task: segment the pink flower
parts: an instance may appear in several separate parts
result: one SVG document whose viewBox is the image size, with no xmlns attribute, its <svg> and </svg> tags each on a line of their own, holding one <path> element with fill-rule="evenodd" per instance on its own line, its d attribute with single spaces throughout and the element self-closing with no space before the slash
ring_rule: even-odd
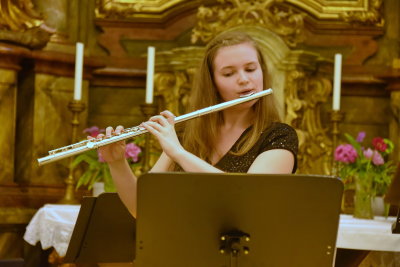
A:
<svg viewBox="0 0 400 267">
<path fill-rule="evenodd" d="M 382 156 L 379 152 L 375 150 L 373 154 L 372 162 L 376 165 L 382 165 L 384 164 L 384 160 Z"/>
<path fill-rule="evenodd" d="M 366 134 L 363 130 L 362 132 L 359 132 L 357 137 L 356 140 L 356 141 L 360 143 L 363 142 L 364 138 L 365 138 Z"/>
<path fill-rule="evenodd" d="M 372 149 L 371 148 L 367 148 L 369 149 L 363 151 L 363 153 L 366 159 L 370 159 L 372 158 L 374 153 Z"/>
<path fill-rule="evenodd" d="M 384 152 L 387 148 L 387 144 L 385 143 L 383 138 L 379 137 L 375 137 L 374 139 L 373 137 L 372 143 L 375 149 L 379 151 Z"/>
<path fill-rule="evenodd" d="M 337 147 L 335 151 L 335 160 L 338 161 L 345 163 L 354 163 L 357 157 L 358 157 L 357 152 L 352 145 L 348 144 L 342 144 Z"/>
<path fill-rule="evenodd" d="M 92 126 L 92 127 L 84 129 L 83 132 L 83 133 L 87 133 L 88 134 L 92 137 L 97 137 L 98 134 L 104 132 L 104 129 L 98 129 L 100 128 L 96 126 Z"/>
<path fill-rule="evenodd" d="M 133 162 L 137 162 L 138 160 L 139 155 L 141 152 L 141 148 L 135 144 L 134 143 L 130 143 L 126 145 L 125 156 L 127 158 L 132 158 Z"/>
</svg>

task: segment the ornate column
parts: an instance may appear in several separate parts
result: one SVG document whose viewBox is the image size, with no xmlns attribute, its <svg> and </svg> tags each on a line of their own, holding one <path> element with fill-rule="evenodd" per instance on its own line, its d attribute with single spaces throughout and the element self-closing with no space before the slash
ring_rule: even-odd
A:
<svg viewBox="0 0 400 267">
<path fill-rule="evenodd" d="M 2 160 L 0 160 L 0 184 L 12 184 L 14 181 L 14 165 L 16 126 L 17 100 L 17 78 L 18 72 L 21 68 L 19 64 L 22 57 L 29 53 L 29 50 L 17 46 L 1 43 L 0 46 L 0 55 L 1 59 L 0 64 L 0 120 L 2 129 L 0 132 L 0 154 L 3 155 Z"/>
</svg>

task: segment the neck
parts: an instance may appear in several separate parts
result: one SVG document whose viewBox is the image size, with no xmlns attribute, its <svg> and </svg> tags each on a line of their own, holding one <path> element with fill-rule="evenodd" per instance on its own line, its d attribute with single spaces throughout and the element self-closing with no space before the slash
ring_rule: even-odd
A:
<svg viewBox="0 0 400 267">
<path fill-rule="evenodd" d="M 235 110 L 227 109 L 223 111 L 222 112 L 223 118 L 223 122 L 221 126 L 221 128 L 229 129 L 238 128 L 245 129 L 247 128 L 253 123 L 254 119 L 254 114 L 253 110 L 250 108 L 248 109 L 239 111 Z"/>
</svg>

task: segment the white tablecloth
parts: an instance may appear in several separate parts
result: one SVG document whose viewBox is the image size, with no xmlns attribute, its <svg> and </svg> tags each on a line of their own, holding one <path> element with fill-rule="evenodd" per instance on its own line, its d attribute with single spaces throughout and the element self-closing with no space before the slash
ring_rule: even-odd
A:
<svg viewBox="0 0 400 267">
<path fill-rule="evenodd" d="M 57 252 L 61 257 L 65 256 L 72 233 L 81 206 L 77 205 L 52 205 L 48 204 L 38 210 L 27 227 L 24 238 L 29 244 L 34 245 L 40 241 L 43 249 L 54 247 Z M 377 217 L 373 220 L 368 220 L 356 219 L 349 215 L 341 215 L 336 247 L 340 248 L 382 251 L 391 251 L 400 252 L 400 234 L 391 234 L 391 227 L 396 218 L 394 217 Z"/>
<path fill-rule="evenodd" d="M 81 205 L 57 205 L 47 204 L 39 209 L 30 222 L 27 227 L 24 236 L 24 240 L 30 244 L 35 245 L 40 241 L 43 249 L 54 248 L 60 256 L 65 256 L 68 246 L 79 211 Z"/>
<path fill-rule="evenodd" d="M 391 228 L 396 219 L 395 217 L 386 217 L 375 216 L 374 220 L 358 219 L 354 218 L 350 215 L 342 215 L 341 214 L 336 246 L 341 248 L 367 250 L 382 251 L 391 251 L 400 252 L 400 234 L 392 234 Z"/>
</svg>

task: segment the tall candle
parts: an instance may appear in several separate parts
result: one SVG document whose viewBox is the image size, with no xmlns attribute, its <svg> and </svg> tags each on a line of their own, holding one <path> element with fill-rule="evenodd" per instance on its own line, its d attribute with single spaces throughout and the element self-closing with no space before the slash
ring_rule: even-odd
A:
<svg viewBox="0 0 400 267">
<path fill-rule="evenodd" d="M 155 47 L 150 47 L 152 46 L 148 47 L 147 64 L 147 68 L 146 87 L 146 103 L 148 104 L 152 104 L 153 102 L 153 84 L 154 74 L 155 54 Z"/>
<path fill-rule="evenodd" d="M 74 100 L 78 100 L 77 101 L 81 100 L 82 90 L 82 82 L 83 64 L 84 44 L 79 42 L 76 45 L 75 65 L 75 71 L 74 90 Z"/>
<path fill-rule="evenodd" d="M 342 60 L 342 55 L 340 54 L 335 54 L 334 68 L 334 72 L 333 91 L 333 105 L 332 109 L 335 110 L 340 110 L 340 105 L 341 85 L 341 80 Z"/>
</svg>

